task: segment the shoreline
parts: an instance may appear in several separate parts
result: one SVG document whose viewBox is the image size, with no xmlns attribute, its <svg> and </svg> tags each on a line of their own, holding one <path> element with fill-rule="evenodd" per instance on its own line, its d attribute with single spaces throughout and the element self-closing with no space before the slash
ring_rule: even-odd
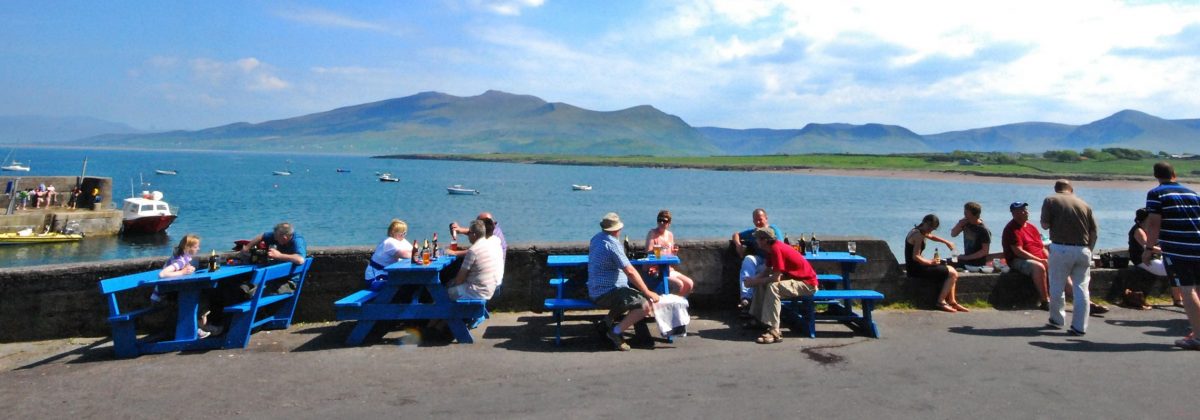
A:
<svg viewBox="0 0 1200 420">
<path fill-rule="evenodd" d="M 1034 185 L 1051 184 L 1058 179 L 1068 179 L 1075 185 L 1093 187 L 1147 191 L 1158 184 L 1152 176 L 1099 175 L 1091 174 L 1063 174 L 1047 175 L 1013 174 L 1004 175 L 974 171 L 948 171 L 885 169 L 823 168 L 798 166 L 752 166 L 665 164 L 641 164 L 614 162 L 595 162 L 566 159 L 560 160 L 545 158 L 481 158 L 457 155 L 408 154 L 404 155 L 382 155 L 370 157 L 381 159 L 463 161 L 578 166 L 604 166 L 642 168 L 710 170 L 718 171 L 770 172 L 824 176 L 835 176 L 877 178 L 894 178 L 918 180 L 958 181 L 984 183 L 1016 183 Z M 1181 176 L 1180 181 L 1196 181 Z"/>
</svg>

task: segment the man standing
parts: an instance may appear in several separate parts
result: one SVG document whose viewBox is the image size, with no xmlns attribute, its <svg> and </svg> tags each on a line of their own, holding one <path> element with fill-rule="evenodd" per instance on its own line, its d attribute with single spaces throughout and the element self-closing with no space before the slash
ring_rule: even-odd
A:
<svg viewBox="0 0 1200 420">
<path fill-rule="evenodd" d="M 497 237 L 500 243 L 502 252 L 502 257 L 506 258 L 507 244 L 504 234 L 499 225 L 490 212 L 480 212 L 476 219 L 483 221 L 492 227 L 487 233 L 487 238 Z M 463 234 L 468 234 L 468 228 L 460 225 L 456 222 L 451 222 L 450 226 L 450 230 L 456 233 Z M 466 255 L 466 250 L 447 250 L 447 252 L 457 257 L 461 257 Z"/>
<path fill-rule="evenodd" d="M 1064 288 L 1070 278 L 1073 282 L 1073 295 L 1074 309 L 1069 334 L 1079 336 L 1086 334 L 1089 313 L 1090 295 L 1089 291 L 1091 256 L 1096 243 L 1098 230 L 1091 207 L 1073 194 L 1073 188 L 1068 180 L 1062 179 L 1055 182 L 1055 193 L 1044 200 L 1041 212 L 1041 226 L 1048 230 L 1051 242 L 1048 271 L 1049 277 L 1049 290 L 1055 291 L 1051 295 L 1049 325 L 1060 329 L 1065 324 L 1065 301 Z"/>
<path fill-rule="evenodd" d="M 623 332 L 652 313 L 654 303 L 658 302 L 659 296 L 648 288 L 637 271 L 627 259 L 624 247 L 618 239 L 623 225 L 618 215 L 610 212 L 606 214 L 600 223 L 601 231 L 592 237 L 589 244 L 588 275 L 587 285 L 590 299 L 599 307 L 610 311 L 605 318 L 606 335 L 613 343 L 616 350 L 627 351 L 631 348 L 624 341 Z M 614 325 L 616 317 L 628 312 L 618 325 Z"/>
<path fill-rule="evenodd" d="M 734 234 L 732 240 L 739 259 L 743 259 L 739 274 L 740 294 L 739 308 L 744 310 L 748 309 L 754 294 L 754 289 L 746 285 L 745 280 L 758 274 L 764 269 L 764 257 L 753 235 L 754 231 L 761 228 L 769 228 L 777 238 L 783 235 L 779 230 L 769 224 L 768 217 L 764 209 L 758 208 L 752 211 L 752 220 L 754 227 Z"/>
<path fill-rule="evenodd" d="M 1048 310 L 1047 255 L 1040 233 L 1035 226 L 1029 223 L 1028 203 L 1022 202 L 1015 202 L 1010 205 L 1012 220 L 1007 224 L 1002 232 L 1002 243 L 1003 253 L 1010 267 L 1025 275 L 1030 276 L 1039 295 L 1040 302 L 1039 309 Z"/>
<path fill-rule="evenodd" d="M 958 257 L 958 264 L 963 265 L 982 266 L 986 265 L 988 254 L 990 250 L 991 232 L 985 225 L 981 217 L 982 208 L 980 204 L 975 202 L 967 202 L 964 206 L 964 216 L 951 230 L 951 236 L 956 237 L 962 232 L 964 241 L 963 254 Z"/>
<path fill-rule="evenodd" d="M 1200 329 L 1200 300 L 1195 292 L 1200 276 L 1200 199 L 1194 191 L 1177 183 L 1175 171 L 1169 163 L 1160 162 L 1154 165 L 1154 176 L 1161 184 L 1147 193 L 1146 208 L 1149 213 L 1144 225 L 1147 236 L 1147 244 L 1157 244 L 1161 247 L 1167 271 L 1176 279 L 1181 289 L 1185 309 L 1192 331 L 1189 335 L 1175 342 L 1176 346 L 1191 350 L 1200 350 L 1200 342 L 1195 335 Z M 1152 252 L 1144 252 L 1142 262 L 1148 264 L 1152 256 Z"/>
<path fill-rule="evenodd" d="M 745 281 L 747 285 L 755 288 L 755 298 L 751 307 L 751 314 L 768 327 L 756 341 L 761 344 L 779 343 L 783 339 L 779 330 L 780 322 L 781 299 L 809 296 L 815 293 L 818 288 L 817 275 L 809 263 L 798 251 L 776 240 L 773 229 L 762 228 L 754 231 L 754 236 L 758 247 L 764 251 L 766 262 L 766 269 Z"/>
</svg>

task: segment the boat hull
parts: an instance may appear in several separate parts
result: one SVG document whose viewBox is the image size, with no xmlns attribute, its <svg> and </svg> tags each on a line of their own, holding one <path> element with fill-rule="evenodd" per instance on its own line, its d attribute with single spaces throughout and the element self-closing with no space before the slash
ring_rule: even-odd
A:
<svg viewBox="0 0 1200 420">
<path fill-rule="evenodd" d="M 30 168 L 29 167 L 19 166 L 3 166 L 5 167 L 0 167 L 3 171 L 20 171 L 29 172 Z"/>
<path fill-rule="evenodd" d="M 175 215 L 162 215 L 158 216 L 144 216 L 131 219 L 122 220 L 124 233 L 158 233 L 166 230 L 173 222 L 178 217 Z"/>
<path fill-rule="evenodd" d="M 480 193 L 477 190 L 469 189 L 463 189 L 447 188 L 448 194 L 455 195 L 476 195 Z"/>
<path fill-rule="evenodd" d="M 40 235 L 27 235 L 23 236 L 13 233 L 0 234 L 0 245 L 18 245 L 74 242 L 82 239 L 84 235 L 78 234 L 71 234 L 51 233 Z"/>
</svg>

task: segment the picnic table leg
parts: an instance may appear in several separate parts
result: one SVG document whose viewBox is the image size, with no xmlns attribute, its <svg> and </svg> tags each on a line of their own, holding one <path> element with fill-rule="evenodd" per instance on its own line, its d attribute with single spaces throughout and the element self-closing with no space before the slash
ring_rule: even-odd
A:
<svg viewBox="0 0 1200 420">
<path fill-rule="evenodd" d="M 348 336 L 346 343 L 347 345 L 356 346 L 361 344 L 376 325 L 376 320 L 359 320 Z M 383 287 L 370 302 L 363 303 L 369 306 L 372 302 L 385 303 L 391 303 L 398 291 L 399 286 L 389 285 Z"/>
<path fill-rule="evenodd" d="M 468 344 L 473 342 L 470 332 L 461 318 L 452 314 L 449 318 L 444 320 L 455 338 L 460 343 Z M 457 303 L 450 299 L 446 288 L 440 283 L 435 281 L 425 286 L 428 290 L 434 301 L 434 305 L 446 308 L 452 308 Z"/>
<path fill-rule="evenodd" d="M 113 346 L 116 357 L 121 358 L 130 358 L 138 356 L 139 353 L 134 320 L 116 322 L 112 324 L 113 336 Z"/>
<path fill-rule="evenodd" d="M 177 326 L 175 334 L 175 340 L 193 340 L 197 339 L 197 321 L 199 298 L 199 290 L 194 288 L 189 288 L 178 291 L 177 312 Z"/>
</svg>

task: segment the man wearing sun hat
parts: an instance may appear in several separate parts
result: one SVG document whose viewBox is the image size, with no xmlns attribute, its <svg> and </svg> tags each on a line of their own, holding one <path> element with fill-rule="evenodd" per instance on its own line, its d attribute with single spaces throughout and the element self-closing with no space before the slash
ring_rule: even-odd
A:
<svg viewBox="0 0 1200 420">
<path fill-rule="evenodd" d="M 613 343 L 616 350 L 627 351 L 631 348 L 624 341 L 623 332 L 652 313 L 652 305 L 659 300 L 659 296 L 648 288 L 636 270 L 627 259 L 623 244 L 618 240 L 623 224 L 617 214 L 610 212 L 605 215 L 600 223 L 601 231 L 592 237 L 589 244 L 588 273 L 587 285 L 590 299 L 599 307 L 610 310 L 605 319 L 606 335 Z M 628 312 L 619 324 L 613 326 L 615 318 Z"/>
<path fill-rule="evenodd" d="M 1047 275 L 1048 256 L 1042 241 L 1040 232 L 1033 224 L 1029 223 L 1028 203 L 1019 201 L 1011 204 L 1010 209 L 1013 218 L 1004 228 L 1002 234 L 1002 242 L 1003 254 L 1010 267 L 1023 274 L 1030 276 L 1039 294 L 1040 303 L 1039 308 L 1043 310 L 1049 310 L 1048 284 Z"/>
</svg>

